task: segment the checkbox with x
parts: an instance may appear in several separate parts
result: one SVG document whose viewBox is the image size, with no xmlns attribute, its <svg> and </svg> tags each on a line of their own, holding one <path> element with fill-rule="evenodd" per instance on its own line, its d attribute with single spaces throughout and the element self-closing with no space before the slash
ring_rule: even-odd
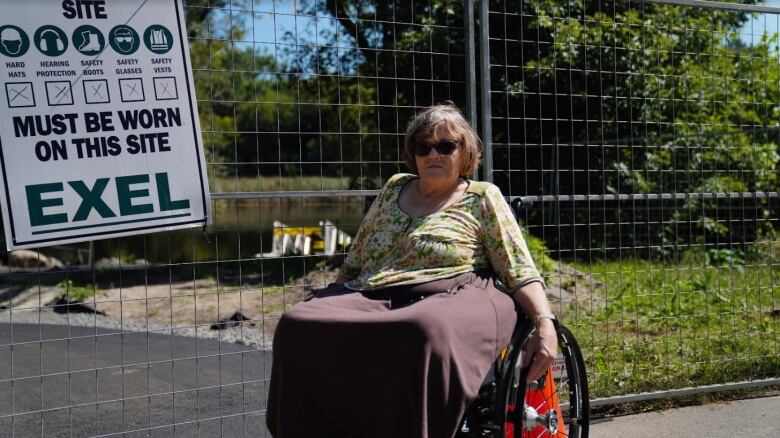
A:
<svg viewBox="0 0 780 438">
<path fill-rule="evenodd" d="M 45 83 L 48 105 L 52 106 L 73 105 L 74 104 L 70 81 L 47 81 Z"/>
<path fill-rule="evenodd" d="M 176 78 L 171 76 L 171 77 L 153 77 L 155 96 L 156 100 L 173 100 L 178 99 L 178 93 L 177 89 Z"/>
<path fill-rule="evenodd" d="M 125 79 L 119 79 L 120 95 L 122 102 L 127 102 L 144 101 L 145 97 L 144 93 L 143 82 L 141 78 L 129 78 Z"/>
<path fill-rule="evenodd" d="M 110 97 L 108 85 L 108 80 L 104 79 L 98 79 L 94 80 L 83 80 L 83 87 L 85 102 L 89 104 L 110 103 Z"/>
<path fill-rule="evenodd" d="M 4 84 L 5 85 L 8 108 L 12 108 L 35 107 L 35 100 L 33 88 L 33 84 L 30 82 L 13 82 Z"/>
</svg>

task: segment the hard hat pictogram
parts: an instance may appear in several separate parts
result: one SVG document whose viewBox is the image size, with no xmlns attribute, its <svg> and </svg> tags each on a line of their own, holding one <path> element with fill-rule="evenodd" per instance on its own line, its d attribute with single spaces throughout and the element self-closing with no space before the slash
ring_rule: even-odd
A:
<svg viewBox="0 0 780 438">
<path fill-rule="evenodd" d="M 0 27 L 0 53 L 10 57 L 18 57 L 24 55 L 29 48 L 29 38 L 23 30 L 16 26 L 12 25 L 5 25 Z"/>
</svg>

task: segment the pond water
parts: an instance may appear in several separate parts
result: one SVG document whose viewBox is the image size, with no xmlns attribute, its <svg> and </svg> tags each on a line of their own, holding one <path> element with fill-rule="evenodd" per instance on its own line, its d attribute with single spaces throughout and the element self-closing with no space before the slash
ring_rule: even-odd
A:
<svg viewBox="0 0 780 438">
<path fill-rule="evenodd" d="M 212 201 L 213 224 L 205 230 L 197 228 L 127 237 L 98 240 L 94 241 L 94 260 L 116 257 L 126 263 L 131 263 L 142 258 L 152 264 L 203 262 L 226 262 L 252 259 L 257 254 L 271 251 L 273 223 L 279 221 L 289 226 L 318 226 L 320 221 L 328 220 L 353 237 L 363 217 L 364 199 L 360 197 L 336 197 L 330 198 L 231 200 L 220 200 Z M 42 253 L 56 257 L 69 265 L 87 264 L 89 254 L 89 243 L 79 243 L 38 249 Z"/>
</svg>

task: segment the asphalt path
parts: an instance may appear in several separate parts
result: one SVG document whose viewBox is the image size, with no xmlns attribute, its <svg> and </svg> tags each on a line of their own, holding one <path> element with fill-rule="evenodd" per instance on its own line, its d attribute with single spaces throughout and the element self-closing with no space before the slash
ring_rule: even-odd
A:
<svg viewBox="0 0 780 438">
<path fill-rule="evenodd" d="M 267 380 L 270 374 L 271 353 L 250 347 L 207 339 L 159 333 L 126 333 L 100 328 L 39 324 L 0 324 L 0 437 L 71 437 L 104 436 L 142 437 L 270 437 L 264 425 L 264 415 Z M 702 436 L 730 438 L 735 436 L 780 437 L 780 396 L 776 396 L 598 420 L 591 427 L 591 437 L 651 437 Z"/>
<path fill-rule="evenodd" d="M 627 437 L 638 438 L 666 438 L 689 437 L 730 438 L 742 437 L 761 438 L 780 438 L 780 396 L 714 403 L 700 406 L 692 406 L 662 411 L 617 417 L 596 421 L 591 426 L 591 438 Z"/>
<path fill-rule="evenodd" d="M 38 324 L 15 324 L 0 324 L 0 437 L 75 437 L 98 436 L 155 437 L 269 436 L 264 424 L 265 392 L 271 366 L 271 352 L 214 340 L 155 333 L 125 333 L 99 328 Z"/>
</svg>

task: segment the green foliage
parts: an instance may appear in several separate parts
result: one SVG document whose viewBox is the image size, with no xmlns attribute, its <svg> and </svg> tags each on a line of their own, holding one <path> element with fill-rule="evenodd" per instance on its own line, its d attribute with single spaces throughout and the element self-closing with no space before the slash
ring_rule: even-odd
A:
<svg viewBox="0 0 780 438">
<path fill-rule="evenodd" d="M 708 266 L 728 266 L 743 271 L 745 262 L 744 257 L 741 251 L 728 249 L 715 249 L 705 252 L 705 264 Z"/>
<path fill-rule="evenodd" d="M 347 188 L 348 181 L 342 178 L 323 176 L 282 177 L 266 176 L 261 177 L 241 176 L 232 176 L 230 177 L 218 177 L 210 178 L 210 188 L 212 192 L 253 192 L 257 191 L 268 192 L 278 191 L 337 190 L 343 190 Z"/>
<path fill-rule="evenodd" d="M 97 287 L 91 284 L 87 285 L 75 285 L 71 279 L 61 281 L 57 286 L 64 289 L 64 296 L 71 302 L 77 301 L 78 302 L 83 302 L 94 297 L 97 292 Z"/>
<path fill-rule="evenodd" d="M 562 171 L 585 167 L 604 171 L 572 173 L 572 178 L 547 173 L 556 180 L 516 178 L 512 193 L 548 194 L 552 186 L 557 193 L 602 193 L 625 194 L 748 192 L 777 190 L 779 157 L 777 139 L 780 110 L 780 74 L 777 35 L 760 35 L 747 46 L 738 34 L 749 15 L 743 12 L 645 3 L 539 0 L 513 3 L 506 10 L 522 10 L 529 18 L 522 29 L 508 26 L 495 31 L 495 38 L 538 38 L 540 43 L 507 46 L 506 52 L 496 51 L 495 65 L 516 64 L 522 59 L 522 73 L 500 77 L 510 95 L 503 105 L 532 120 L 524 125 L 523 139 L 530 144 L 559 145 L 561 156 L 571 155 L 573 163 L 562 163 Z M 711 242 L 728 236 L 734 241 L 752 241 L 772 233 L 769 219 L 773 214 L 768 199 L 757 200 L 755 208 L 760 224 L 757 228 L 741 227 L 737 216 L 729 222 L 716 219 L 716 209 L 724 203 L 692 196 L 668 209 L 662 221 L 640 208 L 630 211 L 633 222 L 650 224 L 641 231 L 662 244 L 657 246 L 658 254 L 669 258 L 673 245 Z M 543 169 L 558 160 L 547 147 L 538 154 L 525 152 L 523 166 L 527 169 Z M 561 212 L 560 223 L 582 223 L 588 213 Z M 608 231 L 589 246 L 614 246 L 616 236 Z M 494 128 L 500 142 L 512 132 Z M 554 130 L 535 120 L 556 120 Z M 678 224 L 695 224 L 684 233 L 678 233 Z M 552 93 L 567 99 L 548 99 Z M 632 238 L 630 229 L 622 238 Z M 571 240 L 565 232 L 560 239 Z"/>
<path fill-rule="evenodd" d="M 245 33 L 239 24 L 215 21 L 213 11 L 206 20 L 211 25 L 204 28 L 196 27 L 202 34 L 191 28 L 190 33 L 196 33 L 190 44 L 190 50 L 194 72 L 196 95 L 198 99 L 200 120 L 207 162 L 218 163 L 210 167 L 212 176 L 247 174 L 258 175 L 257 165 L 240 167 L 239 163 L 258 161 L 258 140 L 269 140 L 265 148 L 270 150 L 279 145 L 278 135 L 273 138 L 264 138 L 261 133 L 290 129 L 283 123 L 297 119 L 298 115 L 293 113 L 295 98 L 289 88 L 286 78 L 280 78 L 266 72 L 280 69 L 273 57 L 256 52 L 252 45 L 240 45 L 226 39 L 212 39 L 207 31 L 217 29 L 226 29 L 233 39 L 241 40 Z M 267 161 L 280 161 L 276 158 Z"/>
<path fill-rule="evenodd" d="M 386 177 L 402 169 L 399 134 L 417 107 L 448 100 L 463 100 L 462 85 L 447 84 L 446 79 L 463 81 L 462 68 L 450 69 L 447 53 L 462 53 L 462 33 L 453 32 L 442 26 L 458 27 L 460 2 L 453 0 L 439 0 L 425 4 L 395 3 L 358 0 L 347 2 L 310 2 L 296 6 L 295 26 L 284 24 L 285 16 L 276 16 L 265 22 L 238 19 L 229 12 L 225 1 L 196 3 L 188 10 L 187 19 L 194 76 L 210 177 L 245 176 L 289 178 L 323 175 L 348 178 L 348 188 L 361 189 L 379 188 Z M 251 43 L 252 26 L 275 25 L 274 44 Z M 398 23 L 387 24 L 390 16 Z"/>
<path fill-rule="evenodd" d="M 539 238 L 528 233 L 524 233 L 525 240 L 532 257 L 535 265 L 545 280 L 547 282 L 555 265 L 556 261 L 549 257 L 549 250 L 542 239 Z"/>
<path fill-rule="evenodd" d="M 493 85 L 509 93 L 494 95 L 493 120 L 512 115 L 511 123 L 494 123 L 494 142 L 525 143 L 522 154 L 496 147 L 494 162 L 531 170 L 546 169 L 529 176 L 501 181 L 509 172 L 496 172 L 497 182 L 506 193 L 529 195 L 561 194 L 694 193 L 774 191 L 778 184 L 780 96 L 780 68 L 776 35 L 764 35 L 746 45 L 737 34 L 749 16 L 745 12 L 644 3 L 558 0 L 507 1 L 507 17 L 490 23 L 492 39 L 523 42 L 492 45 L 491 53 L 494 70 Z M 418 107 L 450 99 L 463 107 L 465 97 L 464 74 L 459 55 L 464 52 L 462 1 L 436 0 L 422 4 L 357 0 L 345 2 L 310 2 L 298 6 L 294 28 L 275 23 L 275 45 L 251 42 L 252 26 L 271 23 L 235 20 L 223 1 L 195 3 L 188 10 L 188 30 L 209 174 L 212 178 L 239 177 L 292 179 L 327 175 L 348 179 L 348 189 L 378 188 L 385 177 L 402 169 L 400 133 Z M 755 208 L 736 210 L 727 222 L 716 217 L 723 202 L 691 196 L 665 209 L 660 219 L 649 209 L 609 205 L 614 220 L 648 224 L 635 236 L 636 229 L 603 228 L 579 248 L 617 248 L 619 239 L 648 239 L 654 255 L 673 259 L 676 246 L 724 241 L 753 241 L 773 234 L 770 218 L 777 213 L 766 199 L 755 200 Z M 589 209 L 568 209 L 553 213 L 560 223 L 587 223 Z M 545 237 L 551 247 L 566 247 L 555 241 L 573 242 L 574 226 Z M 743 215 L 754 215 L 757 227 L 735 227 Z M 530 211 L 532 222 L 539 223 L 545 213 L 541 207 Z M 561 175 L 546 170 L 560 166 Z"/>
<path fill-rule="evenodd" d="M 696 262 L 705 260 L 706 256 L 691 254 L 681 263 L 668 263 L 641 261 L 600 262 L 578 267 L 606 285 L 579 321 L 564 321 L 574 332 L 584 349 L 593 396 L 600 397 L 646 391 L 710 384 L 715 382 L 748 380 L 776 376 L 780 370 L 775 348 L 779 339 L 776 322 L 771 313 L 774 303 L 771 291 L 775 280 L 770 266 L 741 265 L 736 269 L 731 260 L 729 264 L 711 265 Z"/>
</svg>

